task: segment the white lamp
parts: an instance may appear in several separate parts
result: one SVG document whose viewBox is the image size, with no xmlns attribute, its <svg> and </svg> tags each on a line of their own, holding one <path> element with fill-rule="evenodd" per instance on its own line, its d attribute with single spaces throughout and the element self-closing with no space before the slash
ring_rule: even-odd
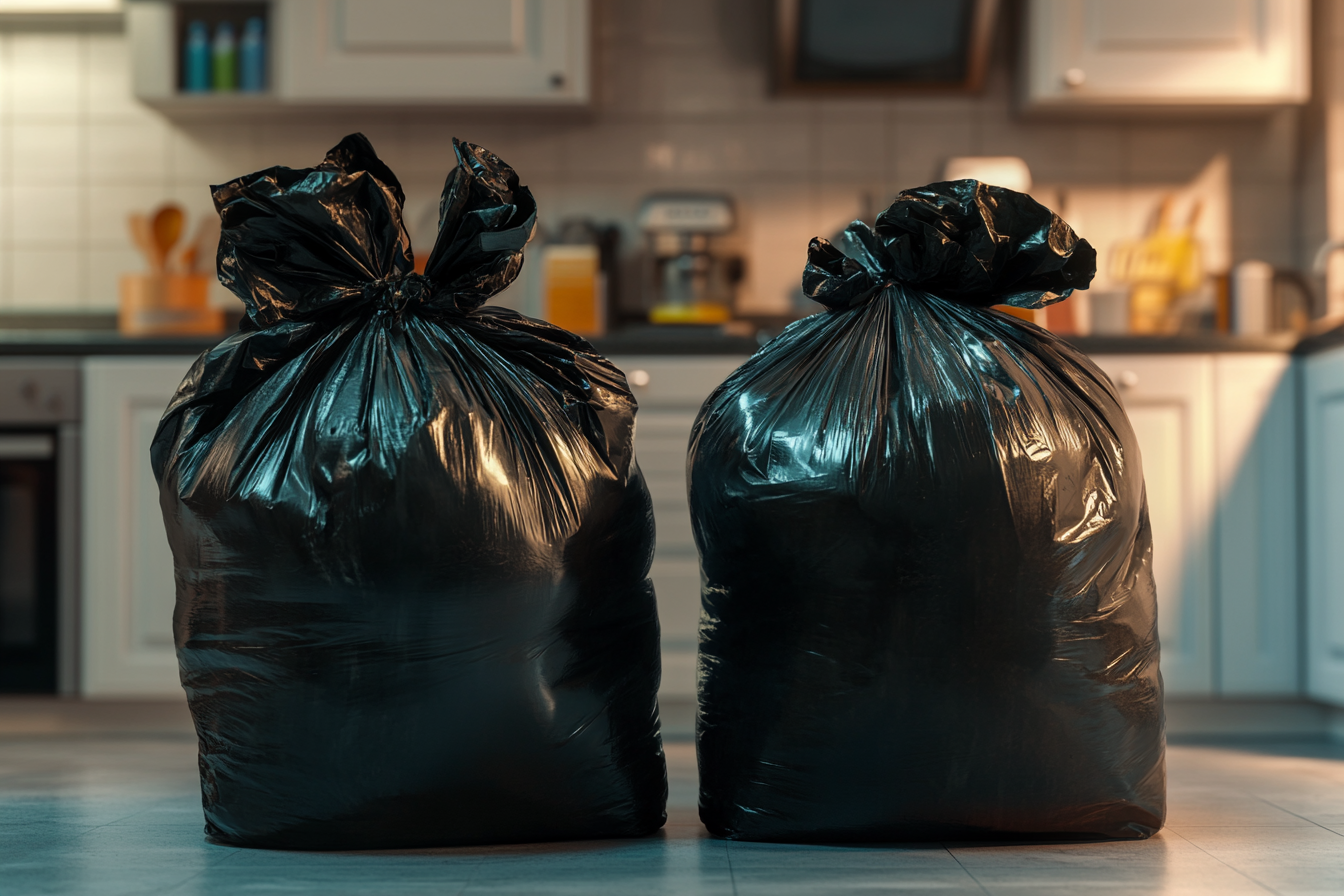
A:
<svg viewBox="0 0 1344 896">
<path fill-rule="evenodd" d="M 944 167 L 943 180 L 975 179 L 991 185 L 1003 187 L 1020 192 L 1028 192 L 1032 185 L 1031 173 L 1025 161 L 1019 157 L 1007 156 L 979 156 L 975 157 L 954 157 L 949 159 Z"/>
</svg>

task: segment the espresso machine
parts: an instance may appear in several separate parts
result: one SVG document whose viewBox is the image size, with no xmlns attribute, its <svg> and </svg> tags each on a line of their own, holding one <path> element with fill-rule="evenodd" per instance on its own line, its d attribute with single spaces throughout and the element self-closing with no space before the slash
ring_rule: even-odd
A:
<svg viewBox="0 0 1344 896">
<path fill-rule="evenodd" d="M 727 196 L 700 194 L 666 194 L 650 196 L 644 202 L 637 220 L 646 240 L 645 291 L 650 298 L 649 320 L 656 324 L 721 324 L 731 319 L 737 287 L 743 276 L 742 257 L 721 251 L 717 243 L 734 229 L 735 217 L 732 201 Z"/>
</svg>

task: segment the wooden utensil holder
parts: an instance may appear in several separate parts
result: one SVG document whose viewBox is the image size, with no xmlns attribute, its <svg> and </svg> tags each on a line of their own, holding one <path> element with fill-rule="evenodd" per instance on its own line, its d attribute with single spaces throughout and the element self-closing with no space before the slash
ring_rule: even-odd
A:
<svg viewBox="0 0 1344 896">
<path fill-rule="evenodd" d="M 210 276 L 205 274 L 169 274 L 149 273 L 125 275 L 121 278 L 118 327 L 122 334 L 140 336 L 213 335 L 221 333 L 225 327 L 223 311 L 208 306 Z"/>
</svg>

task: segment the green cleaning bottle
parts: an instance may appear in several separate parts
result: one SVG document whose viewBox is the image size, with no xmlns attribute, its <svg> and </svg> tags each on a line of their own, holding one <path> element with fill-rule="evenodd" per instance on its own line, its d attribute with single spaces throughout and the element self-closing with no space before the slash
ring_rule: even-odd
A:
<svg viewBox="0 0 1344 896">
<path fill-rule="evenodd" d="M 212 49 L 213 87 L 215 91 L 235 91 L 238 85 L 238 58 L 237 43 L 233 25 L 228 22 L 222 22 L 216 28 Z"/>
</svg>

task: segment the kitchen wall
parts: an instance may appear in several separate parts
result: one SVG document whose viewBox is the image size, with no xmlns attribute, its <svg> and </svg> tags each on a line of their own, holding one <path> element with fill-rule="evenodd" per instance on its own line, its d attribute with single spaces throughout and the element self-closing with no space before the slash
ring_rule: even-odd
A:
<svg viewBox="0 0 1344 896">
<path fill-rule="evenodd" d="M 118 32 L 0 30 L 0 311 L 101 311 L 115 308 L 117 275 L 142 266 L 125 235 L 125 214 L 173 198 L 197 214 L 210 211 L 207 186 L 267 165 L 312 165 L 347 131 L 363 129 L 406 185 L 411 232 L 421 240 L 449 160 L 451 135 L 486 145 L 518 169 L 537 194 L 544 225 L 579 214 L 631 224 L 641 196 L 662 189 L 722 189 L 738 199 L 743 220 L 738 239 L 749 263 L 744 305 L 764 312 L 786 307 L 797 287 L 808 239 L 888 202 L 897 190 L 935 180 L 951 155 L 1008 154 L 1025 157 L 1039 183 L 1117 185 L 1186 182 L 1220 151 L 1231 155 L 1234 256 L 1289 266 L 1307 264 L 1313 248 L 1302 244 L 1322 227 L 1299 216 L 1299 185 L 1305 143 L 1303 115 L 1292 108 L 1254 117 L 1211 119 L 1026 121 L 1013 112 L 1013 15 L 1003 21 L 987 90 L 974 97 L 779 99 L 769 93 L 769 3 L 765 0 L 596 0 L 598 88 L 594 111 L 580 115 L 361 111 L 257 120 L 174 121 L 130 97 L 126 40 Z"/>
</svg>

